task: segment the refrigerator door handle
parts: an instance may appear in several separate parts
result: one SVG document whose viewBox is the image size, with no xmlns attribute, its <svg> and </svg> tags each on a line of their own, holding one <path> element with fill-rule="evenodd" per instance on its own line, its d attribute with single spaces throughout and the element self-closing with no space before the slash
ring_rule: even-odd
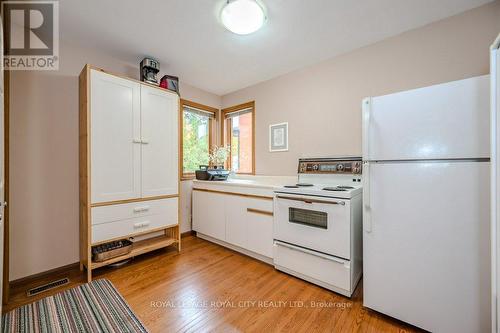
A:
<svg viewBox="0 0 500 333">
<path fill-rule="evenodd" d="M 365 232 L 371 232 L 372 226 L 371 222 L 370 209 L 371 200 L 370 199 L 370 163 L 367 161 L 370 159 L 369 146 L 369 135 L 371 103 L 371 98 L 365 98 L 362 102 L 362 150 L 364 162 L 363 163 L 363 224 Z"/>
<path fill-rule="evenodd" d="M 371 210 L 371 204 L 370 191 L 371 193 L 370 184 L 370 162 L 363 162 L 363 174 L 364 172 L 363 181 L 363 224 L 365 232 L 369 233 L 372 231 Z"/>
<path fill-rule="evenodd" d="M 362 155 L 364 160 L 368 160 L 370 159 L 369 154 L 369 141 L 368 137 L 369 137 L 370 116 L 371 102 L 371 98 L 365 98 L 362 102 Z"/>
</svg>

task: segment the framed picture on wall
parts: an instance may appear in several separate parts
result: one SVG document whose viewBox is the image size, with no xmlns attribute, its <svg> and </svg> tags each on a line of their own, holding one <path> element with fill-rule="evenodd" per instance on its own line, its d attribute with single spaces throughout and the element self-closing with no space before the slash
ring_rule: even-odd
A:
<svg viewBox="0 0 500 333">
<path fill-rule="evenodd" d="M 288 151 L 288 121 L 283 123 L 275 124 L 269 126 L 269 152 L 277 152 Z"/>
</svg>

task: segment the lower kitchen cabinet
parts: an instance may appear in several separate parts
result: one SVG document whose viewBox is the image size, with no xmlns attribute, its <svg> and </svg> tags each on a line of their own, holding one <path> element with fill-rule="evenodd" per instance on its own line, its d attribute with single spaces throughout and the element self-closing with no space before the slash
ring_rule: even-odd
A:
<svg viewBox="0 0 500 333">
<path fill-rule="evenodd" d="M 225 239 L 225 202 L 224 204 L 225 195 L 213 193 L 193 191 L 193 210 L 192 214 L 193 218 L 193 230 L 217 239 Z"/>
<path fill-rule="evenodd" d="M 247 237 L 247 245 L 249 250 L 263 255 L 272 258 L 273 256 L 273 216 L 266 212 L 247 211 L 248 222 L 247 225 L 248 230 Z"/>
<path fill-rule="evenodd" d="M 273 256 L 273 202 L 271 198 L 257 198 L 249 196 L 234 194 L 224 194 L 216 193 L 204 190 L 193 190 L 193 229 L 201 234 L 206 235 L 245 250 L 270 258 Z"/>
<path fill-rule="evenodd" d="M 244 198 L 232 195 L 225 195 L 225 229 L 226 227 L 225 239 L 221 239 L 231 244 L 245 248 L 247 248 L 247 227 L 248 221 L 246 211 L 246 203 Z"/>
</svg>

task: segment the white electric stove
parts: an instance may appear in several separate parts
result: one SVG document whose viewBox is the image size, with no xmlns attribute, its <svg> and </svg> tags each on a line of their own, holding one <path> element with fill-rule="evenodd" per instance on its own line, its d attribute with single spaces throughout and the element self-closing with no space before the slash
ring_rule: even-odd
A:
<svg viewBox="0 0 500 333">
<path fill-rule="evenodd" d="M 362 214 L 361 158 L 347 158 L 299 159 L 297 183 L 284 186 L 275 190 L 274 203 L 274 264 L 277 269 L 350 297 L 354 291 L 362 273 L 362 243 L 361 236 Z"/>
<path fill-rule="evenodd" d="M 330 184 L 324 181 L 318 184 L 308 183 L 298 183 L 295 185 L 286 185 L 274 192 L 291 194 L 306 195 L 341 198 L 349 199 L 362 193 L 362 187 L 359 182 L 351 182 L 348 178 L 346 183 L 345 179 L 340 179 Z"/>
</svg>

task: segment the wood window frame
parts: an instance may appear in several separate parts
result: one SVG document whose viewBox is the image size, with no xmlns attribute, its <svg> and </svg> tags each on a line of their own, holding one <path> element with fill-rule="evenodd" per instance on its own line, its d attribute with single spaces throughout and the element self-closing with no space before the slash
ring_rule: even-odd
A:
<svg viewBox="0 0 500 333">
<path fill-rule="evenodd" d="M 208 133 L 209 145 L 209 152 L 212 146 L 216 142 L 215 138 L 216 130 L 215 125 L 217 124 L 219 112 L 219 109 L 208 106 L 195 102 L 181 98 L 179 105 L 179 114 L 180 130 L 179 141 L 180 147 L 179 160 L 180 180 L 190 180 L 195 178 L 195 173 L 184 173 L 183 164 L 183 159 L 184 155 L 183 151 L 184 123 L 184 116 L 183 118 L 184 107 L 189 107 L 207 112 L 214 114 L 214 118 L 209 118 L 209 129 Z"/>
<path fill-rule="evenodd" d="M 220 120 L 221 134 L 220 140 L 223 146 L 227 146 L 230 143 L 225 142 L 224 138 L 226 133 L 228 139 L 231 135 L 231 127 L 226 125 L 227 119 L 225 118 L 226 114 L 246 109 L 252 109 L 251 113 L 252 115 L 252 168 L 251 172 L 243 173 L 245 172 L 236 172 L 239 174 L 255 175 L 255 101 L 252 101 L 225 108 L 221 110 L 221 122 Z M 226 164 L 227 169 L 231 170 L 231 151 Z"/>
</svg>

